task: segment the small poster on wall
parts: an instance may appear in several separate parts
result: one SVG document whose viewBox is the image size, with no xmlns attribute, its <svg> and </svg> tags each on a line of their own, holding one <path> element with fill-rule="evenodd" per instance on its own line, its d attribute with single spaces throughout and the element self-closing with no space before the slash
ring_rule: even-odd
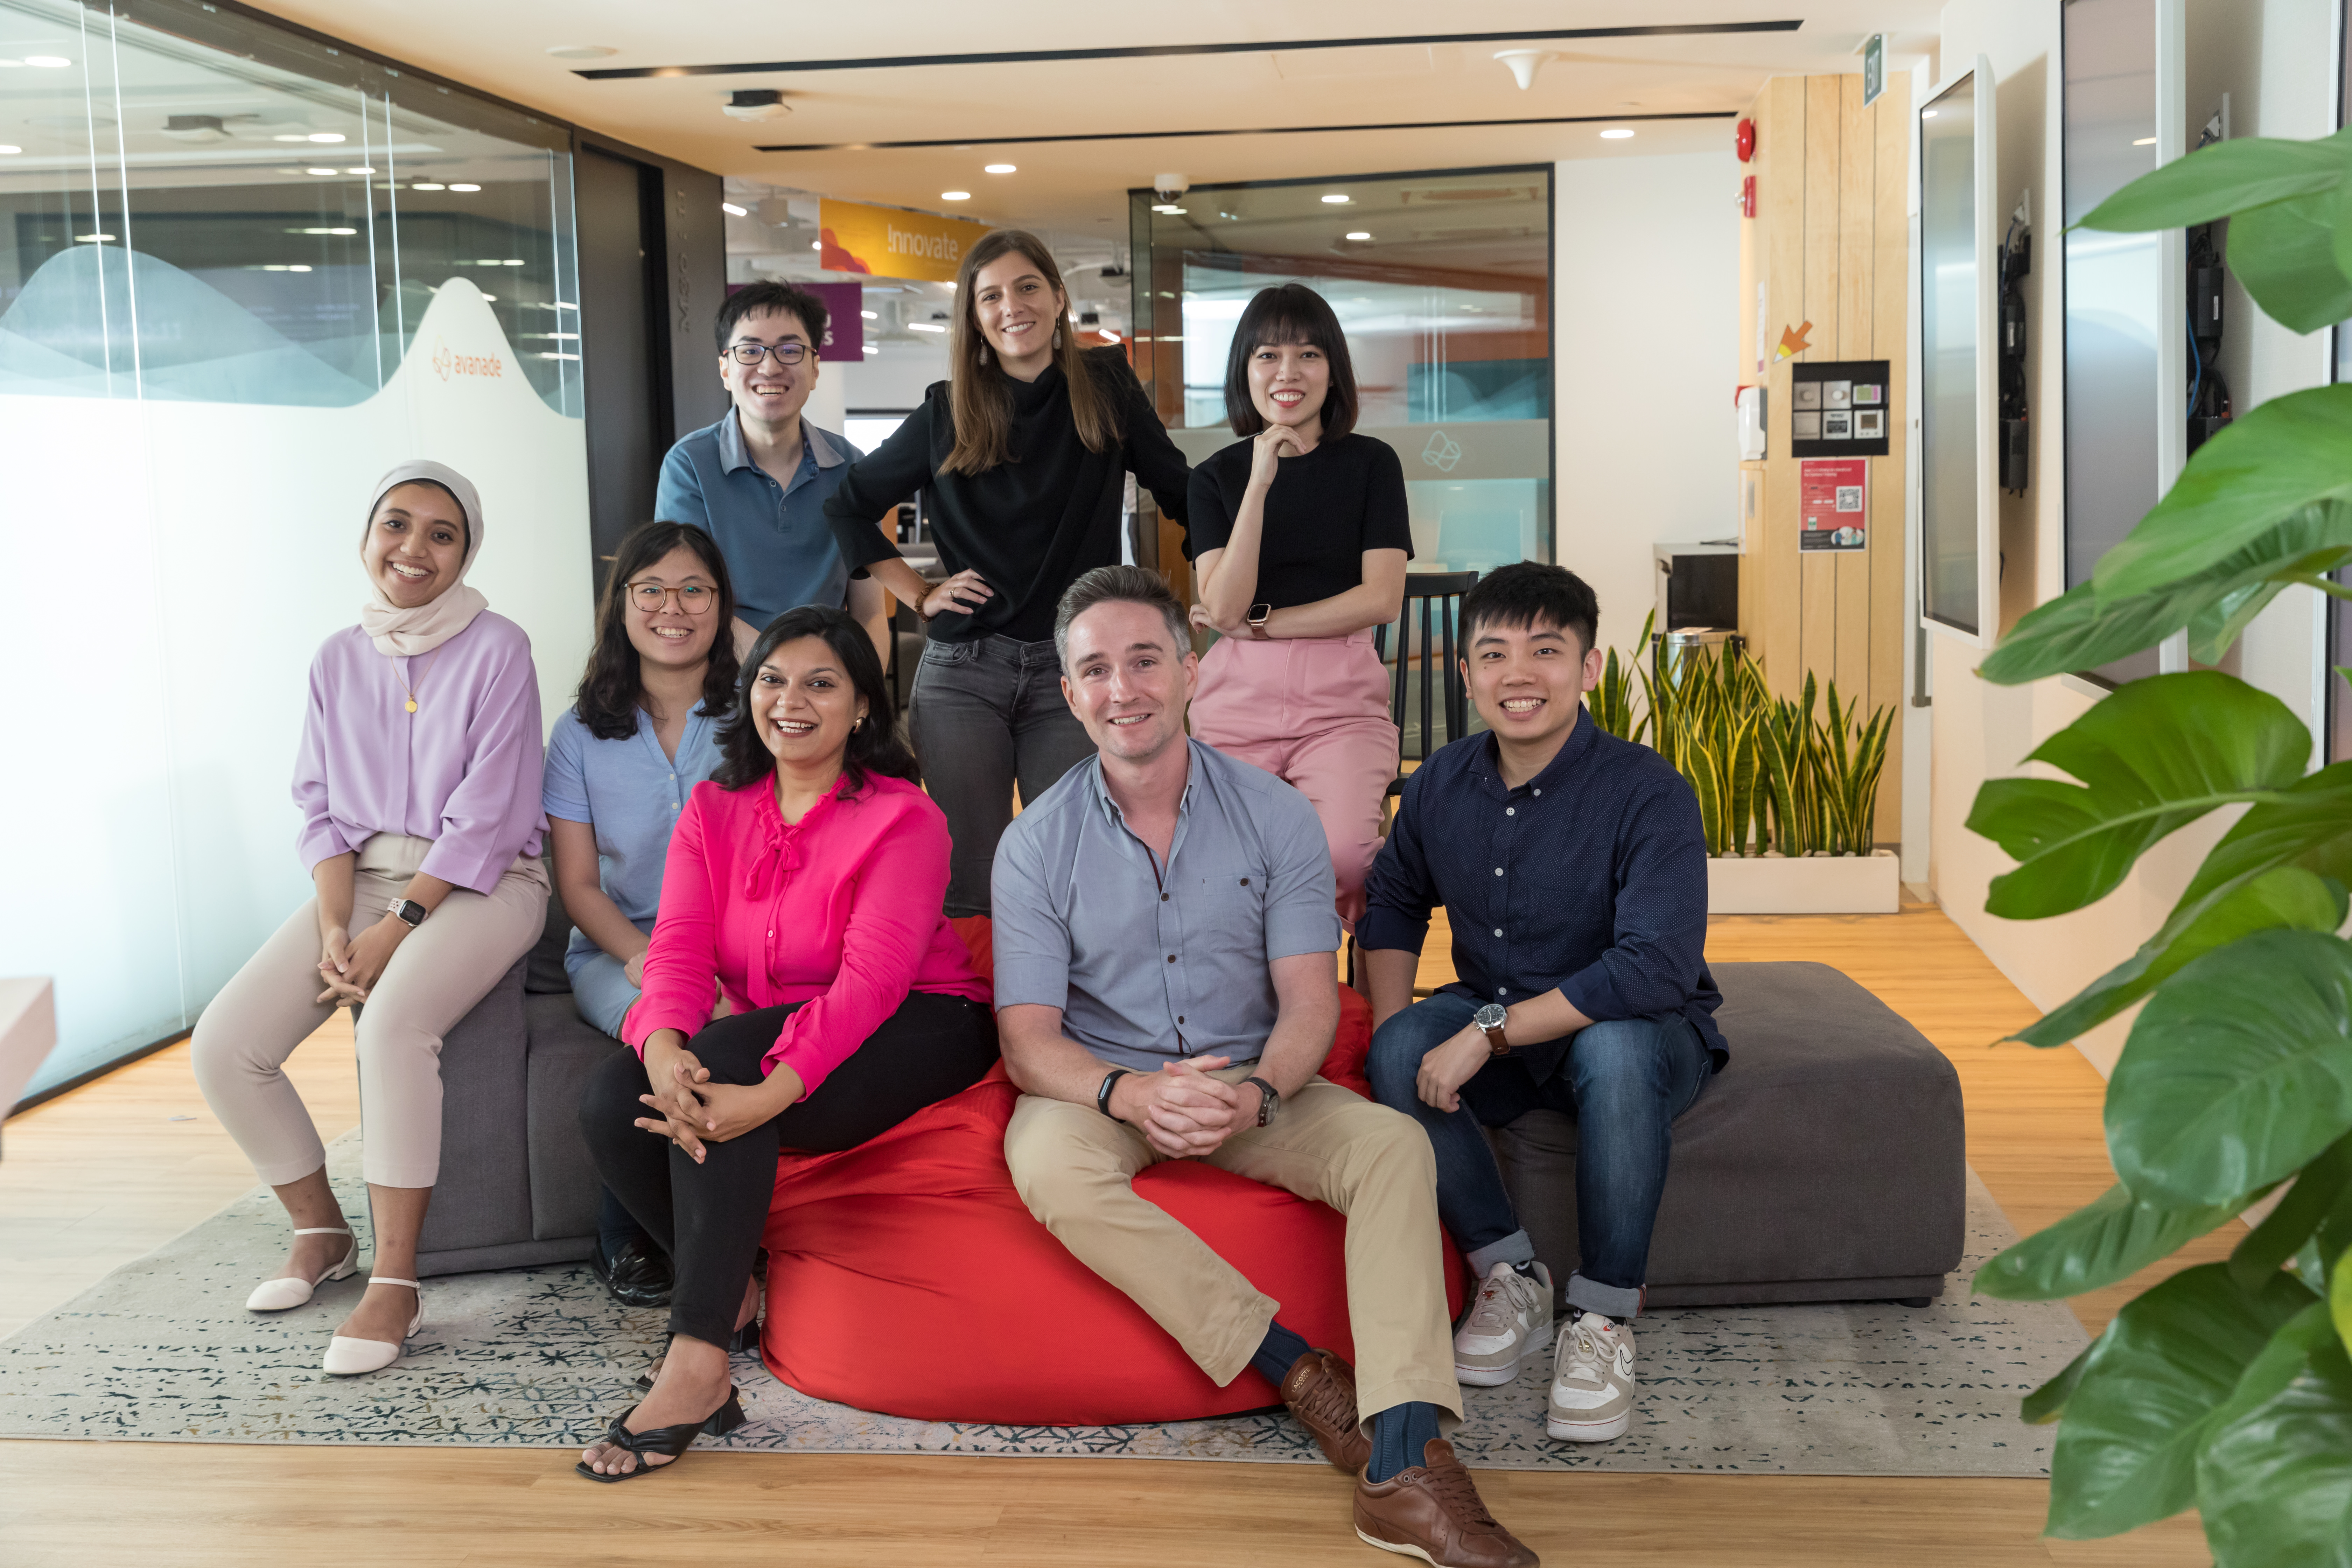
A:
<svg viewBox="0 0 2352 1568">
<path fill-rule="evenodd" d="M 1867 542 L 1867 459 L 1863 458 L 1802 458 L 1800 463 L 1801 552 L 1864 550 Z"/>
</svg>

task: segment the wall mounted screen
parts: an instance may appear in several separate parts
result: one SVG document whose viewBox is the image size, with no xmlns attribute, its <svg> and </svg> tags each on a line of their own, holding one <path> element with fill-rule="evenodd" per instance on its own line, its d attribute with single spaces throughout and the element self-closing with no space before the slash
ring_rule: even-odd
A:
<svg viewBox="0 0 2352 1568">
<path fill-rule="evenodd" d="M 2160 408 L 2159 322 L 2163 236 L 2070 230 L 2064 237 L 2064 564 L 2068 589 L 2087 582 L 2105 551 L 2126 535 L 2158 499 Z M 2158 14 L 2154 0 L 2068 0 L 2063 10 L 2063 212 L 2069 226 L 2130 181 L 2156 167 L 2158 153 Z M 2158 653 L 2153 648 L 2085 674 L 2108 685 L 2158 673 Z"/>
<path fill-rule="evenodd" d="M 1923 107 L 1920 117 L 1922 616 L 1930 623 L 1981 638 L 1990 611 L 1984 584 L 1983 505 L 1979 445 L 1984 269 L 1980 264 L 1977 83 L 1981 68 L 1962 77 Z"/>
</svg>

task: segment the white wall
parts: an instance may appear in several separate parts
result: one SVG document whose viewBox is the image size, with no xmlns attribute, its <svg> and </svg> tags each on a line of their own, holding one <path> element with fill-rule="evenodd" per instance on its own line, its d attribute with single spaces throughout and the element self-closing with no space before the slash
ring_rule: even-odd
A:
<svg viewBox="0 0 2352 1568">
<path fill-rule="evenodd" d="M 2001 921 L 1982 912 L 1989 882 L 2013 864 L 1963 825 L 1982 780 L 2024 771 L 2023 756 L 2084 710 L 2094 699 L 2055 679 L 2023 688 L 1991 688 L 1973 675 L 1979 651 L 1931 633 L 1933 691 L 1929 876 L 1940 903 L 2032 1002 L 2048 1009 L 2126 955 L 2158 925 L 2229 816 L 2219 813 L 2160 847 L 2105 900 L 2066 918 L 2026 922 Z M 1998 87 L 2000 184 L 1996 205 L 2005 214 L 2027 184 L 2035 192 L 2035 267 L 2027 287 L 2034 483 L 2025 498 L 2002 500 L 2003 622 L 2063 591 L 2063 329 L 2057 313 L 2063 258 L 2053 219 L 2061 174 L 2059 8 L 2044 0 L 1954 0 L 1944 8 L 1941 58 L 1947 74 L 1964 70 L 1979 53 L 1989 56 Z M 2329 0 L 2188 0 L 2189 140 L 2210 96 L 2232 93 L 2232 133 L 2310 138 L 2332 130 Z M 2315 594 L 2293 589 L 2254 623 L 2235 657 L 2239 674 L 2282 699 L 2317 731 L 2319 679 Z M 2301 340 L 2261 318 L 2233 285 L 2226 354 L 2240 415 L 2260 400 L 2326 379 L 2325 334 Z M 2120 1018 L 2076 1043 L 2103 1073 L 2111 1068 L 2128 1026 Z"/>
<path fill-rule="evenodd" d="M 1592 583 L 1601 605 L 1601 641 L 1630 648 L 1654 596 L 1651 545 L 1737 536 L 1734 377 L 1738 284 L 1738 169 L 1727 122 L 1721 153 L 1569 161 L 1556 164 L 1556 559 Z"/>
</svg>

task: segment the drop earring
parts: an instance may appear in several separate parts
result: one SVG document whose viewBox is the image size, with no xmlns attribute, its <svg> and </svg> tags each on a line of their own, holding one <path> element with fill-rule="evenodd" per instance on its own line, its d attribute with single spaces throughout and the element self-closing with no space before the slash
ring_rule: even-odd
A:
<svg viewBox="0 0 2352 1568">
<path fill-rule="evenodd" d="M 978 347 L 977 354 L 979 363 L 984 365 L 992 363 L 991 350 L 984 342 Z"/>
<path fill-rule="evenodd" d="M 1057 326 L 1053 335 L 1051 346 L 1057 353 L 1062 346 L 1062 333 Z"/>
</svg>

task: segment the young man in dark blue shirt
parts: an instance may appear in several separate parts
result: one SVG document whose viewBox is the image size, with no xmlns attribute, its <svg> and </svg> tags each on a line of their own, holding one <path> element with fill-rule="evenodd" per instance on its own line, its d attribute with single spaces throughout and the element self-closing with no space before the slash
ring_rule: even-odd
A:
<svg viewBox="0 0 2352 1568">
<path fill-rule="evenodd" d="M 1667 1169 L 1673 1121 L 1691 1105 L 1727 1053 L 1711 1016 L 1720 1000 L 1703 961 L 1708 887 L 1701 816 L 1690 785 L 1655 752 L 1601 732 L 1581 706 L 1602 670 L 1592 589 L 1563 567 L 1525 562 L 1495 571 L 1465 595 L 1461 610 L 1469 693 L 1489 731 L 1449 743 L 1407 779 L 1395 824 L 1368 879 L 1368 911 L 1359 928 L 1377 1026 L 1367 1069 L 1379 1100 L 1418 1119 L 1435 1147 L 1440 1215 L 1482 1281 L 1455 1343 L 1456 1376 L 1466 1384 L 1507 1384 L 1551 1333 L 1553 1283 L 1517 1219 L 1482 1130 L 1545 1106 L 1578 1119 L 1577 1205 L 1580 1258 L 1564 1290 L 1570 1321 L 1559 1331 L 1547 1431 L 1569 1441 L 1609 1441 L 1627 1430 L 1636 1385 L 1630 1321 L 1640 1308 L 1652 1227 Z M 1416 1004 L 1411 991 L 1432 908 L 1443 903 L 1452 926 L 1456 982 Z"/>
</svg>

